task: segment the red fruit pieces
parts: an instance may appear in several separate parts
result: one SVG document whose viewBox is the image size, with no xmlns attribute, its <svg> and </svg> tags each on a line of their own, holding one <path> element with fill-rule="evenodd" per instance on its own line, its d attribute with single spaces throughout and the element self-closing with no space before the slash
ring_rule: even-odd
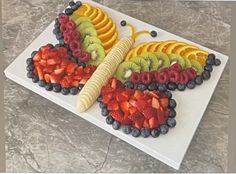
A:
<svg viewBox="0 0 236 174">
<path fill-rule="evenodd" d="M 66 24 L 69 20 L 69 16 L 65 15 L 60 15 L 58 18 L 60 24 Z"/>
<path fill-rule="evenodd" d="M 155 74 L 155 78 L 158 83 L 163 84 L 167 83 L 169 79 L 168 78 L 168 74 L 164 71 L 160 72 L 156 72 Z"/>
<path fill-rule="evenodd" d="M 139 90 L 135 90 L 134 96 L 136 100 L 142 100 L 144 97 L 144 93 L 143 92 Z"/>
<path fill-rule="evenodd" d="M 130 114 L 128 118 L 132 121 L 136 121 L 142 118 L 143 118 L 143 114 L 137 111 L 135 112 L 131 114 Z"/>
<path fill-rule="evenodd" d="M 78 66 L 77 64 L 71 63 L 67 66 L 66 70 L 67 74 L 72 75 L 75 71 Z"/>
<path fill-rule="evenodd" d="M 146 72 L 145 72 L 141 74 L 141 79 L 142 83 L 146 84 L 147 85 L 151 83 L 152 79 L 152 73 Z"/>
<path fill-rule="evenodd" d="M 123 112 L 125 113 L 129 113 L 130 111 L 131 104 L 129 102 L 125 101 L 124 101 L 120 103 L 120 107 Z"/>
<path fill-rule="evenodd" d="M 111 100 L 107 105 L 107 109 L 110 110 L 119 110 L 119 105 L 117 101 L 115 100 Z"/>
<path fill-rule="evenodd" d="M 91 55 L 87 52 L 82 51 L 80 56 L 79 59 L 83 62 L 87 62 L 91 59 Z"/>
<path fill-rule="evenodd" d="M 121 122 L 122 124 L 124 115 L 121 111 L 117 110 L 118 111 L 111 111 L 110 113 L 114 120 L 115 119 L 117 121 Z"/>
<path fill-rule="evenodd" d="M 76 28 L 76 24 L 71 20 L 66 23 L 66 28 L 70 30 L 74 30 Z"/>
<path fill-rule="evenodd" d="M 167 108 L 169 104 L 169 102 L 168 98 L 161 98 L 160 101 L 160 103 L 163 108 Z M 157 107 L 157 109 L 158 109 L 158 108 Z"/>
<path fill-rule="evenodd" d="M 152 98 L 152 107 L 156 109 L 158 109 L 160 107 L 160 103 L 158 99 L 154 98 Z"/>
<path fill-rule="evenodd" d="M 171 65 L 170 69 L 175 71 L 180 72 L 182 71 L 182 66 L 178 63 L 173 63 L 175 64 Z"/>
<path fill-rule="evenodd" d="M 148 121 L 150 129 L 151 128 L 157 128 L 159 124 L 158 121 L 157 117 L 151 117 Z"/>
<path fill-rule="evenodd" d="M 168 73 L 169 77 L 169 81 L 174 83 L 178 83 L 179 79 L 179 72 L 178 72 L 174 70 L 170 70 Z"/>
<path fill-rule="evenodd" d="M 162 108 L 161 108 L 157 109 L 156 115 L 159 123 L 160 124 L 165 124 L 166 119 L 165 114 L 165 113 Z"/>
<path fill-rule="evenodd" d="M 144 112 L 142 112 L 145 118 L 148 119 L 152 117 L 156 117 L 157 113 L 155 108 L 148 106 L 150 107 L 146 107 L 143 111 Z"/>
<path fill-rule="evenodd" d="M 141 77 L 139 73 L 135 72 L 134 71 L 131 75 L 130 79 L 131 81 L 132 82 L 136 84 L 140 82 L 141 81 Z"/>
<path fill-rule="evenodd" d="M 112 93 L 108 93 L 102 96 L 102 102 L 106 104 L 108 104 L 113 98 L 113 94 Z"/>
<path fill-rule="evenodd" d="M 187 84 L 189 80 L 189 77 L 186 71 L 182 71 L 180 74 L 179 81 L 180 84 Z"/>
<path fill-rule="evenodd" d="M 141 100 L 139 100 L 135 102 L 135 106 L 141 113 L 148 105 L 147 101 Z"/>
<path fill-rule="evenodd" d="M 133 126 L 136 128 L 141 129 L 143 127 L 144 119 L 145 118 L 141 118 L 133 122 Z M 149 125 L 148 124 L 148 126 L 149 126 Z"/>
<path fill-rule="evenodd" d="M 197 72 L 192 68 L 188 68 L 184 70 L 186 71 L 185 72 L 188 74 L 189 80 L 193 80 L 197 75 Z"/>
</svg>

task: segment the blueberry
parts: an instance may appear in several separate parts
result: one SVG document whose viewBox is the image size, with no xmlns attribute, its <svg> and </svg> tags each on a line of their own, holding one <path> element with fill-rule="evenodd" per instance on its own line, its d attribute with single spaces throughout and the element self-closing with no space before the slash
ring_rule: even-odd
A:
<svg viewBox="0 0 236 174">
<path fill-rule="evenodd" d="M 57 44 L 56 43 L 55 48 L 57 48 L 61 47 L 61 44 Z"/>
<path fill-rule="evenodd" d="M 124 83 L 125 87 L 132 89 L 134 88 L 134 84 L 130 81 L 127 81 Z"/>
<path fill-rule="evenodd" d="M 29 71 L 33 71 L 34 69 L 34 64 L 29 64 L 28 66 L 27 64 L 26 70 Z"/>
<path fill-rule="evenodd" d="M 174 109 L 176 106 L 176 101 L 174 99 L 170 99 L 169 102 L 169 108 L 170 108 Z"/>
<path fill-rule="evenodd" d="M 75 95 L 77 95 L 79 91 L 80 90 L 76 87 L 71 87 L 70 90 L 70 94 Z"/>
<path fill-rule="evenodd" d="M 62 87 L 61 86 L 60 84 L 53 84 L 53 91 L 57 93 L 61 92 Z"/>
<path fill-rule="evenodd" d="M 121 26 L 126 26 L 126 24 L 127 24 L 125 20 L 122 20 L 120 23 Z"/>
<path fill-rule="evenodd" d="M 59 38 L 59 43 L 64 45 L 65 43 L 63 38 L 61 38 L 60 40 Z"/>
<path fill-rule="evenodd" d="M 81 62 L 80 65 L 81 66 L 84 68 L 86 67 L 86 64 L 83 62 Z"/>
<path fill-rule="evenodd" d="M 74 5 L 76 5 L 74 1 L 70 1 L 69 4 L 70 8 L 71 7 Z"/>
<path fill-rule="evenodd" d="M 167 84 L 167 89 L 174 91 L 177 87 L 176 83 L 171 82 Z"/>
<path fill-rule="evenodd" d="M 164 124 L 165 125 L 161 125 L 160 128 L 161 135 L 162 134 L 166 134 L 168 132 L 169 128 L 168 126 Z"/>
<path fill-rule="evenodd" d="M 146 85 L 145 85 L 141 83 L 137 85 L 137 89 L 143 91 L 147 89 Z"/>
<path fill-rule="evenodd" d="M 158 86 L 158 90 L 162 92 L 167 90 L 167 88 L 165 84 L 161 84 Z"/>
<path fill-rule="evenodd" d="M 112 124 L 113 129 L 118 130 L 120 127 L 121 126 L 119 122 L 115 120 Z"/>
<path fill-rule="evenodd" d="M 213 65 L 214 64 L 214 60 L 211 58 L 207 58 L 206 63 L 208 65 Z"/>
<path fill-rule="evenodd" d="M 105 104 L 101 102 L 100 101 L 99 106 L 101 109 L 108 107 L 105 105 L 107 104 Z"/>
<path fill-rule="evenodd" d="M 58 28 L 54 28 L 53 30 L 53 34 L 57 36 L 60 32 L 61 33 L 60 29 Z"/>
<path fill-rule="evenodd" d="M 56 39 L 60 40 L 63 39 L 63 34 L 60 32 L 56 34 Z M 64 40 L 63 41 L 64 43 Z"/>
<path fill-rule="evenodd" d="M 35 75 L 32 79 L 33 84 L 34 83 L 37 83 L 39 81 L 39 77 Z"/>
<path fill-rule="evenodd" d="M 76 1 L 76 4 L 79 8 L 82 4 L 82 2 L 80 1 Z"/>
<path fill-rule="evenodd" d="M 78 88 L 79 90 L 80 92 L 84 86 L 84 84 L 79 84 Z"/>
<path fill-rule="evenodd" d="M 26 61 L 26 63 L 27 65 L 32 64 L 33 64 L 33 59 L 32 58 L 28 58 Z"/>
<path fill-rule="evenodd" d="M 212 65 L 205 64 L 207 65 L 204 66 L 204 70 L 209 71 L 207 72 L 212 72 L 213 70 Z"/>
<path fill-rule="evenodd" d="M 77 64 L 78 63 L 78 59 L 74 57 L 70 57 L 70 61 L 73 63 Z"/>
<path fill-rule="evenodd" d="M 48 91 L 52 91 L 53 89 L 53 85 L 51 83 L 47 83 L 45 86 L 45 89 Z"/>
<path fill-rule="evenodd" d="M 211 53 L 209 54 L 208 55 L 208 59 L 212 60 L 214 63 L 215 59 L 215 55 Z"/>
<path fill-rule="evenodd" d="M 40 80 L 39 79 L 38 84 L 40 87 L 44 87 L 46 85 L 46 81 L 44 80 Z"/>
<path fill-rule="evenodd" d="M 102 96 L 100 96 L 97 98 L 97 102 L 102 102 Z"/>
<path fill-rule="evenodd" d="M 211 76 L 211 74 L 207 71 L 203 71 L 202 76 L 204 81 L 205 80 L 209 80 Z"/>
<path fill-rule="evenodd" d="M 31 54 L 31 58 L 32 58 L 39 52 L 37 51 L 33 51 Z"/>
<path fill-rule="evenodd" d="M 141 133 L 139 129 L 135 128 L 133 128 L 131 132 L 131 135 L 134 137 L 138 137 Z"/>
<path fill-rule="evenodd" d="M 155 138 L 159 136 L 160 134 L 161 133 L 159 128 L 155 128 L 157 129 L 152 129 L 151 132 L 151 136 Z"/>
<path fill-rule="evenodd" d="M 146 128 L 142 128 L 141 131 L 141 136 L 145 138 L 150 136 L 150 132 L 151 134 L 150 129 Z"/>
<path fill-rule="evenodd" d="M 170 99 L 172 98 L 172 93 L 169 91 L 165 91 L 165 95 Z"/>
<path fill-rule="evenodd" d="M 126 134 L 130 134 L 131 132 L 131 126 L 129 125 L 123 125 L 122 127 L 122 131 Z"/>
<path fill-rule="evenodd" d="M 50 49 L 54 48 L 53 44 L 49 43 L 47 45 L 49 48 Z"/>
<path fill-rule="evenodd" d="M 176 115 L 176 111 L 174 109 L 170 109 L 169 112 L 169 116 L 170 118 L 174 118 Z"/>
<path fill-rule="evenodd" d="M 168 118 L 167 121 L 167 125 L 172 128 L 176 126 L 176 120 L 173 118 Z"/>
<path fill-rule="evenodd" d="M 215 66 L 219 66 L 221 64 L 221 60 L 219 59 L 215 59 L 214 64 Z"/>
<path fill-rule="evenodd" d="M 155 31 L 151 31 L 150 35 L 153 37 L 156 37 L 157 36 L 157 32 Z"/>
<path fill-rule="evenodd" d="M 109 113 L 110 112 L 106 109 L 108 108 L 102 108 L 101 113 L 103 116 L 107 116 Z"/>
<path fill-rule="evenodd" d="M 72 6 L 71 5 L 71 9 L 74 11 L 78 9 L 79 8 L 76 4 Z"/>
<path fill-rule="evenodd" d="M 196 85 L 195 81 L 194 80 L 190 80 L 187 84 L 187 88 L 192 89 L 194 89 Z"/>
<path fill-rule="evenodd" d="M 68 15 L 72 15 L 73 11 L 71 8 L 66 8 L 65 10 L 65 14 Z"/>
<path fill-rule="evenodd" d="M 113 120 L 112 116 L 107 116 L 106 119 L 106 123 L 108 124 L 112 124 L 114 122 L 114 118 Z"/>
<path fill-rule="evenodd" d="M 68 95 L 70 92 L 69 88 L 63 87 L 62 86 L 61 93 L 64 95 Z"/>
<path fill-rule="evenodd" d="M 178 84 L 177 89 L 180 91 L 184 91 L 186 89 L 186 85 L 184 84 Z"/>
<path fill-rule="evenodd" d="M 152 91 L 152 90 L 156 90 L 157 88 L 157 84 L 154 82 L 152 82 L 152 83 L 148 85 L 148 89 Z"/>
<path fill-rule="evenodd" d="M 27 73 L 27 77 L 31 79 L 35 77 L 33 76 L 35 76 L 33 71 L 28 71 Z"/>
<path fill-rule="evenodd" d="M 60 29 L 58 28 L 60 28 L 60 24 L 58 20 L 59 19 L 56 19 L 54 24 L 54 28 Z"/>
<path fill-rule="evenodd" d="M 201 85 L 203 82 L 203 77 L 198 75 L 195 79 L 195 82 L 197 85 Z"/>
<path fill-rule="evenodd" d="M 62 12 L 57 15 L 59 16 L 64 16 L 66 14 Z"/>
</svg>

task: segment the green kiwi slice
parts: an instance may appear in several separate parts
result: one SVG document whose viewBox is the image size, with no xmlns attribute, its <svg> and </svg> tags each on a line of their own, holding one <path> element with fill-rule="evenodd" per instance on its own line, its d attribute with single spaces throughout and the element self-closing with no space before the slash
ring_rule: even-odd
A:
<svg viewBox="0 0 236 174">
<path fill-rule="evenodd" d="M 166 56 L 168 55 L 162 52 L 155 52 L 155 54 L 158 60 L 159 65 L 158 68 L 159 69 L 165 68 L 170 66 L 170 60 L 168 56 Z"/>
<path fill-rule="evenodd" d="M 102 44 L 101 40 L 97 37 L 91 36 L 86 36 L 84 39 L 83 44 L 82 45 L 85 50 L 89 45 L 96 43 L 101 45 Z"/>
<path fill-rule="evenodd" d="M 83 40 L 84 39 L 85 39 L 86 36 L 95 37 L 97 37 L 97 30 L 96 32 L 95 28 L 91 27 L 87 27 L 89 28 L 86 28 L 82 30 L 80 30 L 80 32 Z"/>
<path fill-rule="evenodd" d="M 148 62 L 141 57 L 137 56 L 139 57 L 131 58 L 129 61 L 133 62 L 142 68 L 140 70 L 141 72 L 148 71 L 149 71 L 149 66 Z"/>
<path fill-rule="evenodd" d="M 90 18 L 85 16 L 80 16 L 82 17 L 78 17 L 75 21 L 76 25 L 77 26 L 84 22 L 88 22 L 92 23 L 91 19 Z"/>
<path fill-rule="evenodd" d="M 192 67 L 193 68 L 196 70 L 198 75 L 201 75 L 204 70 L 200 63 L 198 61 L 191 59 L 190 60 Z"/>
<path fill-rule="evenodd" d="M 86 51 L 90 53 L 91 54 L 91 58 L 88 62 L 88 64 L 97 66 L 102 62 L 105 57 L 105 51 L 103 47 L 100 44 L 94 43 L 92 44 L 91 44 L 87 47 Z"/>
<path fill-rule="evenodd" d="M 185 61 L 183 57 L 177 54 L 169 54 L 169 56 L 171 64 L 175 63 L 179 63 L 184 69 L 185 66 Z"/>
<path fill-rule="evenodd" d="M 158 60 L 155 54 L 150 52 L 147 52 L 140 55 L 140 57 L 141 57 L 147 62 L 149 66 L 149 70 L 152 71 L 157 70 L 158 68 Z"/>
</svg>

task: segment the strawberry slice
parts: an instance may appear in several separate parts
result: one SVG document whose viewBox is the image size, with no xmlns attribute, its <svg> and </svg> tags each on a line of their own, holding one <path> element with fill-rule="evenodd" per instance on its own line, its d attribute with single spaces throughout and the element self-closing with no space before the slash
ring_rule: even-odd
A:
<svg viewBox="0 0 236 174">
<path fill-rule="evenodd" d="M 148 120 L 150 128 L 154 128 L 158 127 L 158 119 L 156 117 L 152 117 Z"/>
<path fill-rule="evenodd" d="M 129 119 L 132 121 L 136 121 L 142 118 L 143 118 L 143 114 L 137 111 L 133 113 L 134 114 L 129 115 Z"/>
<path fill-rule="evenodd" d="M 74 87 L 78 87 L 80 83 L 79 81 L 73 81 L 71 85 Z"/>
<path fill-rule="evenodd" d="M 111 100 L 107 105 L 107 109 L 110 110 L 119 110 L 119 106 L 117 101 L 115 100 Z"/>
<path fill-rule="evenodd" d="M 124 115 L 123 114 L 120 110 L 115 110 L 117 111 L 112 111 L 110 112 L 112 117 L 114 118 L 112 119 L 115 119 L 117 121 L 122 122 L 123 120 Z"/>
<path fill-rule="evenodd" d="M 44 75 L 43 71 L 42 66 L 38 65 L 36 68 L 39 79 L 42 80 L 44 79 Z"/>
<path fill-rule="evenodd" d="M 103 95 L 107 93 L 111 93 L 115 91 L 114 89 L 109 86 L 103 86 L 101 90 L 101 94 Z"/>
<path fill-rule="evenodd" d="M 157 95 L 157 91 L 148 91 L 148 94 L 152 97 L 159 98 L 158 93 Z"/>
<path fill-rule="evenodd" d="M 145 128 L 150 128 L 149 122 L 147 118 L 145 121 L 144 119 L 143 126 Z"/>
<path fill-rule="evenodd" d="M 59 75 L 64 73 L 65 69 L 66 68 L 58 68 L 60 69 L 55 69 L 54 72 L 55 74 Z"/>
<path fill-rule="evenodd" d="M 52 74 L 51 73 L 50 78 L 51 83 L 59 83 L 61 79 L 61 76 L 56 74 Z"/>
<path fill-rule="evenodd" d="M 77 67 L 77 64 L 71 63 L 67 66 L 66 71 L 68 75 L 69 75 L 73 74 Z"/>
<path fill-rule="evenodd" d="M 141 118 L 133 122 L 133 127 L 140 129 L 143 127 L 144 122 L 144 118 Z"/>
<path fill-rule="evenodd" d="M 49 74 L 45 74 L 44 77 L 45 80 L 48 84 L 50 81 L 50 75 Z"/>
<path fill-rule="evenodd" d="M 110 93 L 103 95 L 102 98 L 103 103 L 108 104 L 113 97 L 113 94 L 111 93 Z"/>
<path fill-rule="evenodd" d="M 116 100 L 119 102 L 127 101 L 129 98 L 126 98 L 128 97 L 120 94 L 121 93 L 116 93 L 115 97 L 116 95 Z"/>
<path fill-rule="evenodd" d="M 47 65 L 55 65 L 59 62 L 55 60 L 57 59 L 47 59 Z"/>
<path fill-rule="evenodd" d="M 131 106 L 129 102 L 125 101 L 124 101 L 120 103 L 120 107 L 123 112 L 125 113 L 129 113 L 129 109 Z"/>
<path fill-rule="evenodd" d="M 157 110 L 157 117 L 159 124 L 164 124 L 166 120 L 165 115 L 165 113 L 161 107 L 158 109 Z"/>
<path fill-rule="evenodd" d="M 159 100 L 153 97 L 152 100 L 152 107 L 156 109 L 158 109 L 160 106 Z"/>
<path fill-rule="evenodd" d="M 38 52 L 34 55 L 33 60 L 36 61 L 40 61 L 41 57 L 41 52 Z"/>
<path fill-rule="evenodd" d="M 139 101 L 135 102 L 135 107 L 141 112 L 145 111 L 144 110 L 148 105 L 147 101 L 141 100 L 137 100 Z"/>
<path fill-rule="evenodd" d="M 162 98 L 161 100 L 160 98 L 160 103 L 163 108 L 167 108 L 167 107 L 169 103 L 169 102 L 168 98 Z M 158 108 L 157 107 L 157 109 L 158 109 Z"/>
<path fill-rule="evenodd" d="M 139 90 L 135 90 L 134 96 L 136 98 L 134 99 L 141 100 L 144 98 L 144 93 L 143 92 Z"/>
<path fill-rule="evenodd" d="M 130 107 L 129 108 L 129 113 L 132 114 L 138 111 L 137 108 L 136 108 L 132 106 Z"/>
<path fill-rule="evenodd" d="M 157 115 L 156 110 L 156 109 L 152 107 L 148 106 L 150 107 L 145 108 L 142 113 L 143 113 L 143 114 L 146 119 L 150 119 L 152 117 L 156 117 L 156 113 Z"/>
</svg>

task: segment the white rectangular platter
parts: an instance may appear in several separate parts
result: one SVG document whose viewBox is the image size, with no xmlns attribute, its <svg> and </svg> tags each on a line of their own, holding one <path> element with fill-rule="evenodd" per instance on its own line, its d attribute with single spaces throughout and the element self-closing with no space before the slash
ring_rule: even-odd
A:
<svg viewBox="0 0 236 174">
<path fill-rule="evenodd" d="M 148 24 L 106 7 L 94 2 L 85 0 L 82 2 L 89 2 L 91 5 L 100 7 L 108 13 L 116 23 L 118 28 L 120 37 L 128 35 L 127 31 L 119 25 L 120 21 L 124 19 L 135 26 L 139 30 L 155 30 L 158 32 L 158 36 L 154 39 L 146 36 L 140 37 L 135 43 L 139 43 L 143 41 L 162 40 L 174 40 L 183 41 L 197 46 L 207 51 L 215 54 L 220 59 L 222 63 L 219 67 L 215 67 L 210 80 L 199 86 L 193 90 L 187 90 L 183 92 L 173 92 L 173 96 L 177 102 L 177 118 L 176 116 L 177 123 L 176 127 L 170 130 L 168 134 L 164 136 L 160 136 L 157 138 L 135 138 L 130 135 L 127 135 L 120 131 L 113 130 L 111 126 L 106 124 L 105 119 L 100 113 L 100 109 L 97 102 L 88 111 L 80 114 L 76 112 L 76 96 L 65 96 L 53 92 L 49 92 L 35 84 L 31 80 L 26 77 L 26 59 L 30 56 L 32 51 L 37 50 L 41 46 L 50 43 L 54 44 L 58 43 L 52 32 L 54 24 L 54 21 L 7 67 L 4 74 L 10 79 L 42 96 L 68 110 L 119 138 L 159 160 L 178 170 L 180 166 L 185 154 L 197 128 L 207 106 L 218 82 L 228 59 L 228 57 L 219 53 L 199 45 L 180 37 Z"/>
</svg>

